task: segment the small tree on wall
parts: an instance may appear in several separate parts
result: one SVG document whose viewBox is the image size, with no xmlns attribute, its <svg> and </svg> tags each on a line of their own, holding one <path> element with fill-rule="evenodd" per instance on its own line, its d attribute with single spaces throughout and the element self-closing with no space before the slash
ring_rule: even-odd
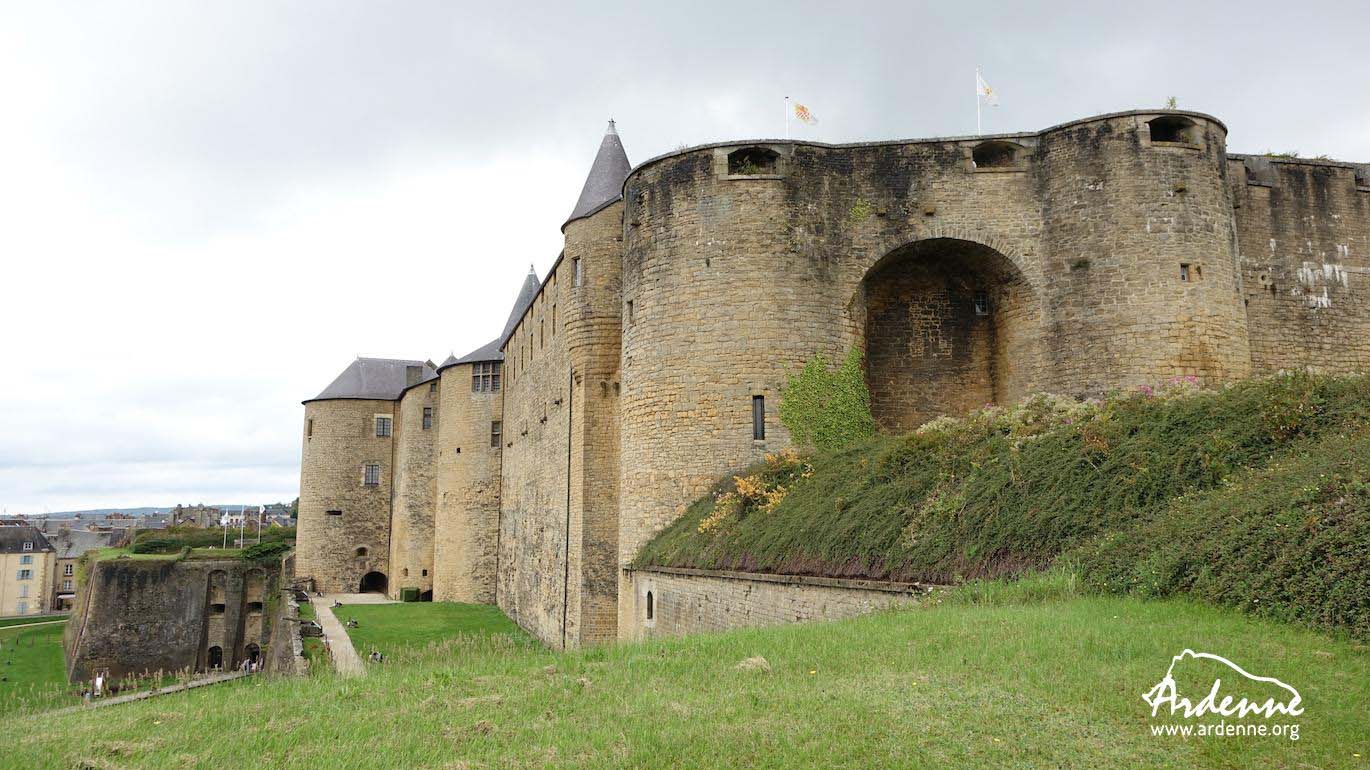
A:
<svg viewBox="0 0 1370 770">
<path fill-rule="evenodd" d="M 870 407 L 870 394 L 864 377 L 862 352 L 853 347 L 838 368 L 832 369 L 826 357 L 820 354 L 809 361 L 799 373 L 791 377 L 781 394 L 779 417 L 796 443 L 802 446 L 822 450 L 838 449 L 869 437 L 876 431 Z"/>
</svg>

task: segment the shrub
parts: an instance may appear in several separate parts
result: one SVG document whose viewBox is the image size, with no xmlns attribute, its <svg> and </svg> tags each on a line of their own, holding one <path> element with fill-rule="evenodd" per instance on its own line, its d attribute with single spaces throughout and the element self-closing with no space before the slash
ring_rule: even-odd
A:
<svg viewBox="0 0 1370 770">
<path fill-rule="evenodd" d="M 841 366 L 833 371 L 824 355 L 817 355 L 796 375 L 790 378 L 782 392 L 779 413 L 780 419 L 797 445 L 826 451 L 842 448 L 871 437 L 876 432 L 870 406 L 870 395 L 864 376 L 861 351 L 853 348 L 846 356 Z"/>
<path fill-rule="evenodd" d="M 293 543 L 282 541 L 264 541 L 264 542 L 250 546 L 242 550 L 241 557 L 246 560 L 269 561 L 277 560 L 280 556 L 293 548 Z"/>
<path fill-rule="evenodd" d="M 1367 589 L 1345 577 L 1365 568 L 1364 478 L 1344 470 L 1336 477 L 1313 461 L 1293 461 L 1333 437 L 1360 436 L 1370 423 L 1370 377 L 1330 377 L 1299 374 L 1241 382 L 1219 390 L 1202 390 L 1184 379 L 1090 403 L 1039 395 L 1011 408 L 990 407 L 963 418 L 939 418 L 904 436 L 882 436 L 811 456 L 812 471 L 774 484 L 765 475 L 738 490 L 738 481 L 758 474 L 756 468 L 722 483 L 643 547 L 634 564 L 943 583 L 1014 576 L 1049 567 L 1062 555 L 1080 551 L 1081 574 L 1091 586 L 1154 595 L 1185 592 L 1314 624 L 1363 627 Z M 1306 495 L 1271 495 L 1243 479 L 1287 465 L 1285 485 Z M 756 496 L 779 486 L 786 490 L 776 504 L 762 508 Z M 719 505 L 730 494 L 737 498 L 737 511 Z M 1335 451 L 1322 451 L 1323 465 L 1334 465 Z"/>
</svg>

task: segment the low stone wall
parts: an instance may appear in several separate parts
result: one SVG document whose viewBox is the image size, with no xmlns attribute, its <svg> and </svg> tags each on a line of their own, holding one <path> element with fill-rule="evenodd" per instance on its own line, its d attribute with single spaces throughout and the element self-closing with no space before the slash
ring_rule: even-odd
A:
<svg viewBox="0 0 1370 770">
<path fill-rule="evenodd" d="M 772 574 L 659 567 L 625 571 L 625 580 L 632 586 L 631 631 L 631 638 L 639 639 L 798 622 L 849 618 L 885 608 L 915 604 L 935 588 L 929 585 Z"/>
<path fill-rule="evenodd" d="M 64 636 L 67 671 L 70 681 L 87 681 L 101 670 L 114 677 L 150 672 L 205 671 L 218 667 L 231 672 L 254 649 L 269 653 L 272 625 L 281 610 L 281 563 L 252 562 L 236 558 L 167 558 L 109 558 L 90 563 Z"/>
</svg>

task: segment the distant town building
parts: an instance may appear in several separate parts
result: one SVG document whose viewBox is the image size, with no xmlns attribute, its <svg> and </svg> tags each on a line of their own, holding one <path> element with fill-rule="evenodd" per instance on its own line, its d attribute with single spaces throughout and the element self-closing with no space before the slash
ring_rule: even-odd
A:
<svg viewBox="0 0 1370 770">
<path fill-rule="evenodd" d="M 64 611 L 70 609 L 75 598 L 77 583 L 77 563 L 80 557 L 90 550 L 112 546 L 122 539 L 123 531 L 93 532 L 84 530 L 62 529 L 55 535 L 47 538 L 55 550 L 55 564 L 51 574 L 51 599 L 48 606 L 54 611 Z"/>
<path fill-rule="evenodd" d="M 42 614 L 49 610 L 50 587 L 55 564 L 55 550 L 47 539 L 37 528 L 26 525 L 0 526 L 0 616 L 18 616 Z"/>
</svg>

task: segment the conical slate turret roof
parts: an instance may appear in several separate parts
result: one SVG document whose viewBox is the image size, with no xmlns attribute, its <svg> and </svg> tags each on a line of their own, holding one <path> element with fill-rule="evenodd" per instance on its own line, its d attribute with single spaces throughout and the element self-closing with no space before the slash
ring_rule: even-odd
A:
<svg viewBox="0 0 1370 770">
<path fill-rule="evenodd" d="M 459 358 L 451 356 L 439 367 L 439 371 L 451 366 L 468 363 L 490 361 L 501 361 L 504 357 L 500 349 L 534 299 L 541 285 L 534 269 L 531 265 L 501 335 L 495 339 Z"/>
<path fill-rule="evenodd" d="M 620 198 L 623 184 L 632 168 L 616 130 L 614 121 L 610 120 L 606 131 L 579 198 L 567 222 L 587 217 Z"/>
</svg>

